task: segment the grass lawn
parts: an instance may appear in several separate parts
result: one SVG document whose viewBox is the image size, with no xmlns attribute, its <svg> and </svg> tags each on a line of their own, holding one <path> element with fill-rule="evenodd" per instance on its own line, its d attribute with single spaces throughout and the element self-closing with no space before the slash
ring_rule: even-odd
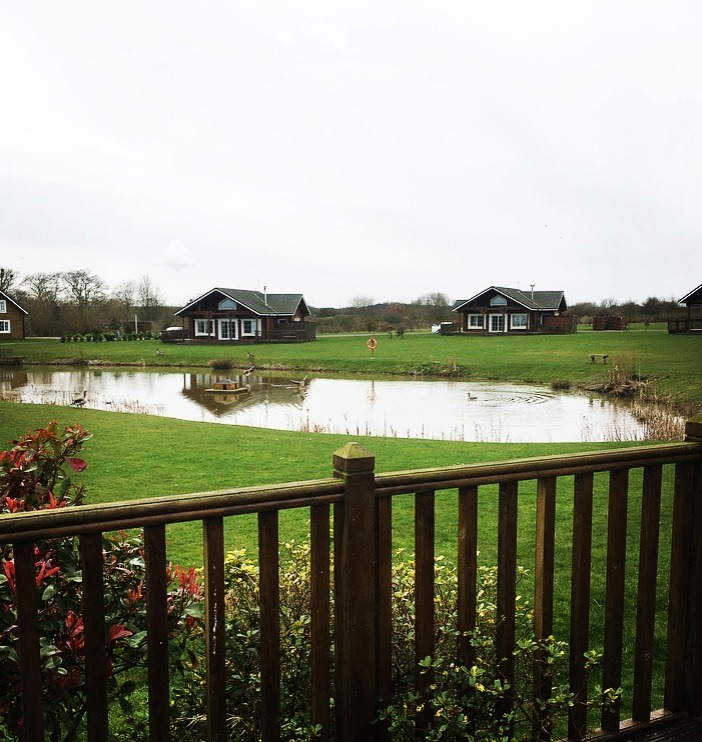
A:
<svg viewBox="0 0 702 742">
<path fill-rule="evenodd" d="M 43 426 L 48 420 L 57 419 L 62 426 L 79 422 L 94 435 L 83 451 L 89 468 L 74 478 L 85 485 L 89 504 L 274 483 L 325 478 L 332 476 L 332 453 L 349 441 L 349 436 L 313 433 L 302 433 L 186 421 L 168 418 L 41 405 L 0 402 L 0 427 L 3 445 L 26 430 Z M 614 443 L 474 443 L 417 439 L 354 437 L 376 457 L 376 471 L 381 472 L 473 463 L 629 445 Z M 199 526 L 191 523 L 172 529 L 172 560 L 190 564 L 201 564 Z M 449 551 L 455 547 L 455 520 L 448 517 L 438 530 L 439 548 Z M 303 538 L 307 532 L 306 511 L 301 513 L 286 512 L 283 519 L 291 521 L 292 531 L 283 538 Z M 237 525 L 232 545 L 255 550 L 256 529 Z M 410 509 L 398 505 L 398 534 L 406 535 L 408 531 L 404 518 L 409 517 Z M 533 515 L 525 510 L 525 523 Z M 488 555 L 494 550 L 486 545 L 485 550 Z"/>
</svg>

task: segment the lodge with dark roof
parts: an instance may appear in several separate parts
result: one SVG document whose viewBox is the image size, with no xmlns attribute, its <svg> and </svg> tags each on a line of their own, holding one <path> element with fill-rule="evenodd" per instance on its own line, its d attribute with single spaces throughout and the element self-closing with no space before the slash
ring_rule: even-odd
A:
<svg viewBox="0 0 702 742">
<path fill-rule="evenodd" d="M 316 339 L 314 323 L 305 321 L 310 312 L 302 294 L 278 294 L 238 289 L 214 288 L 174 313 L 182 319 L 185 338 L 189 341 L 218 343 L 275 342 L 304 342 Z"/>
<path fill-rule="evenodd" d="M 700 285 L 678 300 L 679 305 L 687 307 L 687 317 L 684 319 L 677 318 L 668 321 L 668 332 L 672 334 L 691 334 L 702 335 L 702 285 Z"/>
<path fill-rule="evenodd" d="M 0 342 L 7 340 L 20 340 L 26 338 L 26 319 L 29 313 L 6 293 L 0 290 Z"/>
<path fill-rule="evenodd" d="M 471 334 L 520 334 L 543 333 L 569 333 L 575 330 L 573 317 L 565 316 L 567 306 L 563 291 L 537 291 L 533 290 L 526 292 L 513 288 L 491 286 L 469 299 L 456 301 L 452 309 L 460 318 L 457 324 L 459 332 Z"/>
</svg>

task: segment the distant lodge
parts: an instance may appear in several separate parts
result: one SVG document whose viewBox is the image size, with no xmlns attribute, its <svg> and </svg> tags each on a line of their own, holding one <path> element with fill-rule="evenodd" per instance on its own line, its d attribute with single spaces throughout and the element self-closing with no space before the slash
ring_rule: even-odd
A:
<svg viewBox="0 0 702 742">
<path fill-rule="evenodd" d="M 263 292 L 236 289 L 214 288 L 174 313 L 182 322 L 182 327 L 169 327 L 161 333 L 161 340 L 174 342 L 181 341 L 221 344 L 270 342 L 307 342 L 316 340 L 315 323 L 304 321 L 311 315 L 302 294 L 271 294 Z"/>
<path fill-rule="evenodd" d="M 452 311 L 458 315 L 458 322 L 442 325 L 441 334 L 449 334 L 453 333 L 494 335 L 507 334 L 561 334 L 575 332 L 576 318 L 566 315 L 567 305 L 563 291 L 537 291 L 523 292 L 519 289 L 492 286 L 469 299 L 455 302 Z"/>
<path fill-rule="evenodd" d="M 682 319 L 677 319 L 669 320 L 668 325 L 668 332 L 671 334 L 695 334 L 702 335 L 702 284 L 680 299 L 678 303 L 687 307 L 687 317 Z"/>
</svg>

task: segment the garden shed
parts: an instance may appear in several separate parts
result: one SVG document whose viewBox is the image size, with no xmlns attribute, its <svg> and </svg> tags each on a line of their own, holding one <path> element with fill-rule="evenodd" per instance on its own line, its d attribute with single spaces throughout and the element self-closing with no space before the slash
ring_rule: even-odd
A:
<svg viewBox="0 0 702 742">
<path fill-rule="evenodd" d="M 624 317 L 616 316 L 595 316 L 593 319 L 593 331 L 616 330 L 627 330 L 627 321 Z"/>
</svg>

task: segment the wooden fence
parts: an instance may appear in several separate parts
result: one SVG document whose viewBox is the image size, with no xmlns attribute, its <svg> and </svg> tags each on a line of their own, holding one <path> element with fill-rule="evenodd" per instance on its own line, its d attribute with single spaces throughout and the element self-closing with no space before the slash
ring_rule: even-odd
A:
<svg viewBox="0 0 702 742">
<path fill-rule="evenodd" d="M 587 688 L 584 653 L 591 645 L 592 570 L 605 573 L 603 685 L 625 685 L 623 655 L 625 611 L 624 563 L 627 558 L 627 514 L 630 499 L 640 503 L 638 565 L 631 697 L 623 699 L 633 718 L 621 721 L 619 708 L 609 708 L 600 718 L 603 739 L 632 738 L 636 733 L 702 715 L 702 489 L 702 418 L 688 422 L 684 442 L 377 475 L 373 455 L 353 442 L 333 454 L 333 477 L 323 480 L 9 515 L 0 518 L 0 542 L 14 545 L 25 740 L 44 739 L 34 540 L 71 535 L 79 538 L 82 558 L 89 740 L 103 742 L 108 736 L 101 534 L 119 529 L 144 529 L 147 586 L 149 723 L 151 740 L 170 740 L 168 680 L 166 604 L 166 525 L 199 520 L 203 526 L 207 679 L 207 740 L 226 740 L 225 688 L 228 681 L 224 653 L 224 523 L 227 518 L 253 513 L 258 514 L 261 630 L 262 739 L 280 739 L 279 513 L 288 508 L 310 509 L 312 720 L 323 728 L 321 738 L 349 741 L 385 739 L 385 730 L 376 722 L 379 698 L 389 698 L 391 682 L 393 506 L 398 497 L 413 499 L 416 573 L 414 633 L 417 659 L 432 654 L 435 640 L 434 601 L 435 531 L 438 495 L 455 498 L 458 581 L 458 632 L 469 632 L 475 626 L 480 501 L 484 491 L 498 500 L 497 522 L 480 525 L 497 532 L 497 607 L 501 616 L 496 639 L 501 675 L 510 683 L 514 673 L 516 577 L 520 512 L 525 485 L 535 488 L 536 526 L 530 544 L 534 567 L 534 630 L 537 638 L 552 634 L 554 619 L 555 550 L 560 541 L 570 539 L 569 685 L 577 696 L 568 721 L 568 739 L 585 739 Z M 664 666 L 665 686 L 662 710 L 652 709 L 652 683 L 657 589 L 661 579 L 669 588 Z M 606 554 L 593 564 L 593 487 L 595 477 L 608 477 Z M 671 504 L 670 563 L 667 573 L 659 576 L 659 544 L 662 503 Z M 559 533 L 557 513 L 563 506 L 573 513 L 570 527 Z M 544 679 L 533 691 L 548 698 L 548 682 Z M 463 661 L 471 662 L 471 647 L 462 645 Z M 332 709 L 329 694 L 333 672 L 336 692 Z M 672 469 L 672 493 L 664 491 Z M 330 524 L 335 535 L 330 556 Z M 633 480 L 643 484 L 633 492 Z"/>
</svg>

